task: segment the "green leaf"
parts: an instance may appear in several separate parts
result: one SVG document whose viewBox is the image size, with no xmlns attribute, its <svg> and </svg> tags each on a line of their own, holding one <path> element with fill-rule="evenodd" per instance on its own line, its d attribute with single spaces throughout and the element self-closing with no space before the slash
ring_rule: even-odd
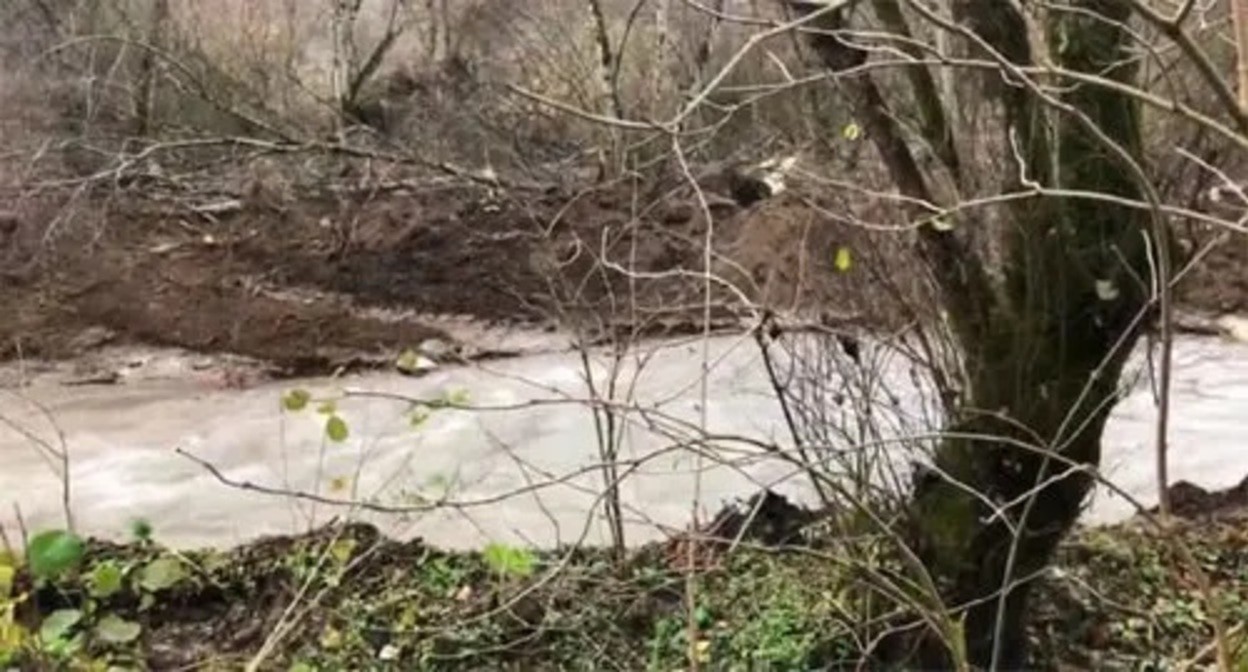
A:
<svg viewBox="0 0 1248 672">
<path fill-rule="evenodd" d="M 49 642 L 45 642 L 43 646 L 44 651 L 54 658 L 62 660 L 67 660 L 72 658 L 81 651 L 85 643 L 85 637 L 83 633 L 78 633 L 70 637 L 53 640 Z"/>
<path fill-rule="evenodd" d="M 342 443 L 346 441 L 349 436 L 349 430 L 347 424 L 340 416 L 332 415 L 327 420 L 325 429 L 326 435 L 330 440 L 336 443 Z"/>
<path fill-rule="evenodd" d="M 335 541 L 330 548 L 330 554 L 339 565 L 345 565 L 350 559 L 357 545 L 355 539 L 346 538 Z"/>
<path fill-rule="evenodd" d="M 295 389 L 287 392 L 282 398 L 282 405 L 287 411 L 296 412 L 303 410 L 311 400 L 311 394 L 305 390 L 299 389 Z"/>
<path fill-rule="evenodd" d="M 33 577 L 44 579 L 55 579 L 76 568 L 85 554 L 85 544 L 82 539 L 70 532 L 62 531 L 47 531 L 35 535 L 28 544 L 27 555 L 28 564 Z"/>
<path fill-rule="evenodd" d="M 182 563 L 177 558 L 165 556 L 154 560 L 146 565 L 140 574 L 139 585 L 146 591 L 153 593 L 173 587 L 186 577 L 186 571 Z"/>
<path fill-rule="evenodd" d="M 712 625 L 713 621 L 710 611 L 703 605 L 698 605 L 695 610 L 694 613 L 695 620 L 699 627 L 704 629 L 708 628 Z"/>
<path fill-rule="evenodd" d="M 100 599 L 106 598 L 115 594 L 122 588 L 123 572 L 119 565 L 113 561 L 106 561 L 98 564 L 93 568 L 89 578 L 90 596 Z"/>
<path fill-rule="evenodd" d="M 489 545 L 484 549 L 483 558 L 487 566 L 496 573 L 505 577 L 528 577 L 534 572 L 537 558 L 530 550 L 495 543 Z"/>
<path fill-rule="evenodd" d="M 140 624 L 123 619 L 113 614 L 109 614 L 103 617 L 95 627 L 95 634 L 98 639 L 109 644 L 127 644 L 137 639 L 141 632 L 142 628 Z"/>
<path fill-rule="evenodd" d="M 861 127 L 855 122 L 849 122 L 842 130 L 842 134 L 843 138 L 850 141 L 854 141 L 860 138 L 861 134 Z"/>
<path fill-rule="evenodd" d="M 321 415 L 334 415 L 337 411 L 337 407 L 336 403 L 332 401 L 326 401 L 322 403 L 317 407 L 316 412 Z"/>
<path fill-rule="evenodd" d="M 414 407 L 409 414 L 409 421 L 410 427 L 414 429 L 418 428 L 422 425 L 430 418 L 430 410 L 423 405 Z"/>
<path fill-rule="evenodd" d="M 850 249 L 846 247 L 839 247 L 836 252 L 834 260 L 834 265 L 837 270 L 843 273 L 849 271 L 852 265 L 852 255 Z"/>
<path fill-rule="evenodd" d="M 151 523 L 145 519 L 139 518 L 132 521 L 130 530 L 133 537 L 140 542 L 149 542 L 153 534 L 153 527 Z"/>
<path fill-rule="evenodd" d="M 451 392 L 447 396 L 448 403 L 453 406 L 466 406 L 470 401 L 470 393 L 465 389 L 460 388 Z"/>
<path fill-rule="evenodd" d="M 79 609 L 62 609 L 51 612 L 43 621 L 40 626 L 39 635 L 42 641 L 49 643 L 59 640 L 67 639 L 74 627 L 82 620 L 83 614 Z"/>
<path fill-rule="evenodd" d="M 16 568 L 6 564 L 0 564 L 0 603 L 4 603 L 11 594 L 13 589 L 16 572 Z"/>
</svg>

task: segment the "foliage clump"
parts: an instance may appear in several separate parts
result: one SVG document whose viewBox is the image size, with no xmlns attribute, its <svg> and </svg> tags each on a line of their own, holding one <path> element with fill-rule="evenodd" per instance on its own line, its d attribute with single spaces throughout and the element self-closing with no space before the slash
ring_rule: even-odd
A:
<svg viewBox="0 0 1248 672">
<path fill-rule="evenodd" d="M 606 549 L 558 549 L 540 552 L 498 544 L 480 552 L 447 553 L 419 543 L 388 540 L 368 525 L 327 527 L 302 536 L 265 539 L 227 552 L 175 553 L 144 539 L 127 545 L 86 542 L 76 560 L 52 575 L 34 573 L 42 561 L 6 556 L 0 562 L 0 664 L 75 669 L 162 669 L 193 665 L 235 670 L 272 642 L 265 669 L 316 670 L 364 669 L 501 670 L 687 669 L 693 655 L 708 669 L 855 669 L 862 661 L 904 661 L 904 652 L 887 650 L 886 632 L 918 621 L 884 590 L 898 564 L 882 553 L 865 566 L 863 548 L 847 551 L 834 539 L 815 540 L 802 550 L 743 545 L 696 569 L 692 583 L 695 600 L 690 611 L 688 571 L 663 545 L 640 547 L 621 566 Z M 1085 669 L 1173 669 L 1206 649 L 1212 636 L 1210 611 L 1170 539 L 1133 525 L 1084 530 L 1062 549 L 1055 571 L 1039 580 L 1039 611 L 1029 630 L 1040 666 Z M 1248 522 L 1185 526 L 1177 533 L 1213 582 L 1222 615 L 1230 625 L 1248 620 Z M 1248 641 L 1232 630 L 1240 659 L 1248 662 Z"/>
</svg>

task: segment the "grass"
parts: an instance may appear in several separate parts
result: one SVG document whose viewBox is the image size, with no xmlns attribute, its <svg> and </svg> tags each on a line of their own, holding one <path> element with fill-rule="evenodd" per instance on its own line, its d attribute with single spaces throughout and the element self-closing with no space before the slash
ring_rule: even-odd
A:
<svg viewBox="0 0 1248 672">
<path fill-rule="evenodd" d="M 851 552 L 828 538 L 804 550 L 742 547 L 699 571 L 696 608 L 686 610 L 685 575 L 670 548 L 656 545 L 636 550 L 624 566 L 614 564 L 605 550 L 569 549 L 541 552 L 496 546 L 479 553 L 448 553 L 420 544 L 385 540 L 371 526 L 347 525 L 296 537 L 266 539 L 231 551 L 175 554 L 147 541 L 123 546 L 91 542 L 79 570 L 39 586 L 20 568 L 9 586 L 7 630 L 0 600 L 0 662 L 26 669 L 239 669 L 276 633 L 280 634 L 260 670 L 687 670 L 689 655 L 700 657 L 704 669 L 853 669 L 878 636 L 905 619 L 870 578 L 891 571 L 882 554 L 876 567 L 845 563 Z M 1208 609 L 1170 543 L 1134 525 L 1080 531 L 1064 548 L 1055 570 L 1037 592 L 1033 634 L 1038 666 L 1048 669 L 1174 670 L 1206 647 L 1213 638 Z M 1213 579 L 1228 625 L 1248 621 L 1248 521 L 1184 526 L 1178 533 Z M 1248 666 L 1248 648 L 1239 632 L 1239 664 Z"/>
</svg>

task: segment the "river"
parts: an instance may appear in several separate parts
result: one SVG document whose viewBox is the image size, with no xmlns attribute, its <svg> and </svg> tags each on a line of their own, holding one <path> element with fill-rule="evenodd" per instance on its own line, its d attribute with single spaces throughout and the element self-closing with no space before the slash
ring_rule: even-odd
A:
<svg viewBox="0 0 1248 672">
<path fill-rule="evenodd" d="M 402 537 L 421 536 L 433 544 L 457 548 L 479 547 L 490 542 L 545 544 L 606 541 L 606 528 L 596 514 L 601 489 L 594 419 L 587 406 L 582 362 L 576 353 L 554 352 L 466 366 L 442 367 L 418 379 L 389 372 L 266 383 L 246 389 L 217 389 L 190 375 L 186 354 L 135 350 L 141 373 L 114 385 L 68 385 L 54 376 L 35 376 L 26 387 L 0 390 L 0 520 L 11 533 L 17 529 L 16 503 L 28 529 L 63 525 L 60 482 L 37 442 L 67 446 L 71 464 L 72 508 L 78 531 L 107 538 L 124 538 L 133 519 L 150 521 L 160 542 L 176 547 L 231 546 L 267 534 L 296 532 L 339 515 L 365 518 Z M 714 455 L 700 457 L 674 444 L 694 438 L 703 422 L 711 433 L 785 443 L 788 435 L 755 344 L 745 337 L 717 336 L 708 343 L 706 416 L 700 406 L 704 347 L 695 340 L 646 347 L 650 360 L 639 369 L 633 361 L 619 381 L 634 387 L 622 454 L 631 470 L 621 486 L 630 543 L 652 539 L 689 521 L 696 497 L 705 516 L 726 500 L 768 485 L 803 499 L 811 495 L 792 467 L 741 441 L 720 440 Z M 1211 489 L 1233 485 L 1248 473 L 1248 346 L 1210 337 L 1183 337 L 1175 346 L 1170 475 Z M 1107 429 L 1102 474 L 1148 506 L 1156 502 L 1153 455 L 1155 406 L 1138 356 L 1131 382 Z M 306 389 L 315 399 L 332 399 L 350 434 L 342 444 L 327 440 L 317 400 L 298 413 L 282 409 L 282 395 L 292 389 Z M 411 508 L 403 514 L 362 511 L 227 486 L 203 464 L 212 464 L 226 480 L 272 489 Z M 1131 504 L 1102 490 L 1093 499 L 1084 520 L 1094 523 L 1114 522 L 1132 514 Z M 430 399 L 453 397 L 479 410 L 435 410 L 414 427 L 410 406 L 383 395 Z M 901 406 L 918 409 L 918 398 L 910 398 Z M 454 503 L 429 509 L 430 501 Z"/>
</svg>

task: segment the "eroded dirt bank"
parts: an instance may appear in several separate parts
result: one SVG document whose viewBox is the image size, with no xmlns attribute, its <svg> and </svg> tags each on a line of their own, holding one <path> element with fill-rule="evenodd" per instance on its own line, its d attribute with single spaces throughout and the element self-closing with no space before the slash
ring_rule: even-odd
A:
<svg viewBox="0 0 1248 672">
<path fill-rule="evenodd" d="M 558 325 L 585 327 L 591 338 L 615 330 L 663 333 L 690 327 L 700 316 L 700 280 L 678 270 L 699 271 L 706 226 L 689 194 L 646 200 L 629 186 L 570 193 L 505 193 L 472 185 L 432 185 L 363 193 L 306 195 L 277 203 L 206 195 L 190 200 L 37 198 L 14 201 L 0 220 L 0 358 L 73 358 L 105 345 L 160 345 L 207 353 L 231 353 L 265 361 L 289 375 L 329 372 L 338 366 L 381 362 L 424 340 L 468 335 L 479 347 L 508 349 L 503 333 L 550 331 Z M 746 208 L 720 196 L 711 201 L 716 225 L 716 269 L 748 295 L 781 310 L 816 312 L 840 321 L 901 322 L 908 317 L 881 307 L 881 283 L 912 284 L 878 261 L 887 252 L 860 230 L 812 210 L 810 194 L 787 194 Z M 1236 236 L 1212 253 L 1184 287 L 1183 308 L 1212 315 L 1248 310 L 1248 239 Z M 732 323 L 737 293 L 725 290 L 717 297 L 716 318 Z M 853 252 L 853 270 L 835 269 L 833 260 L 842 247 Z"/>
</svg>

